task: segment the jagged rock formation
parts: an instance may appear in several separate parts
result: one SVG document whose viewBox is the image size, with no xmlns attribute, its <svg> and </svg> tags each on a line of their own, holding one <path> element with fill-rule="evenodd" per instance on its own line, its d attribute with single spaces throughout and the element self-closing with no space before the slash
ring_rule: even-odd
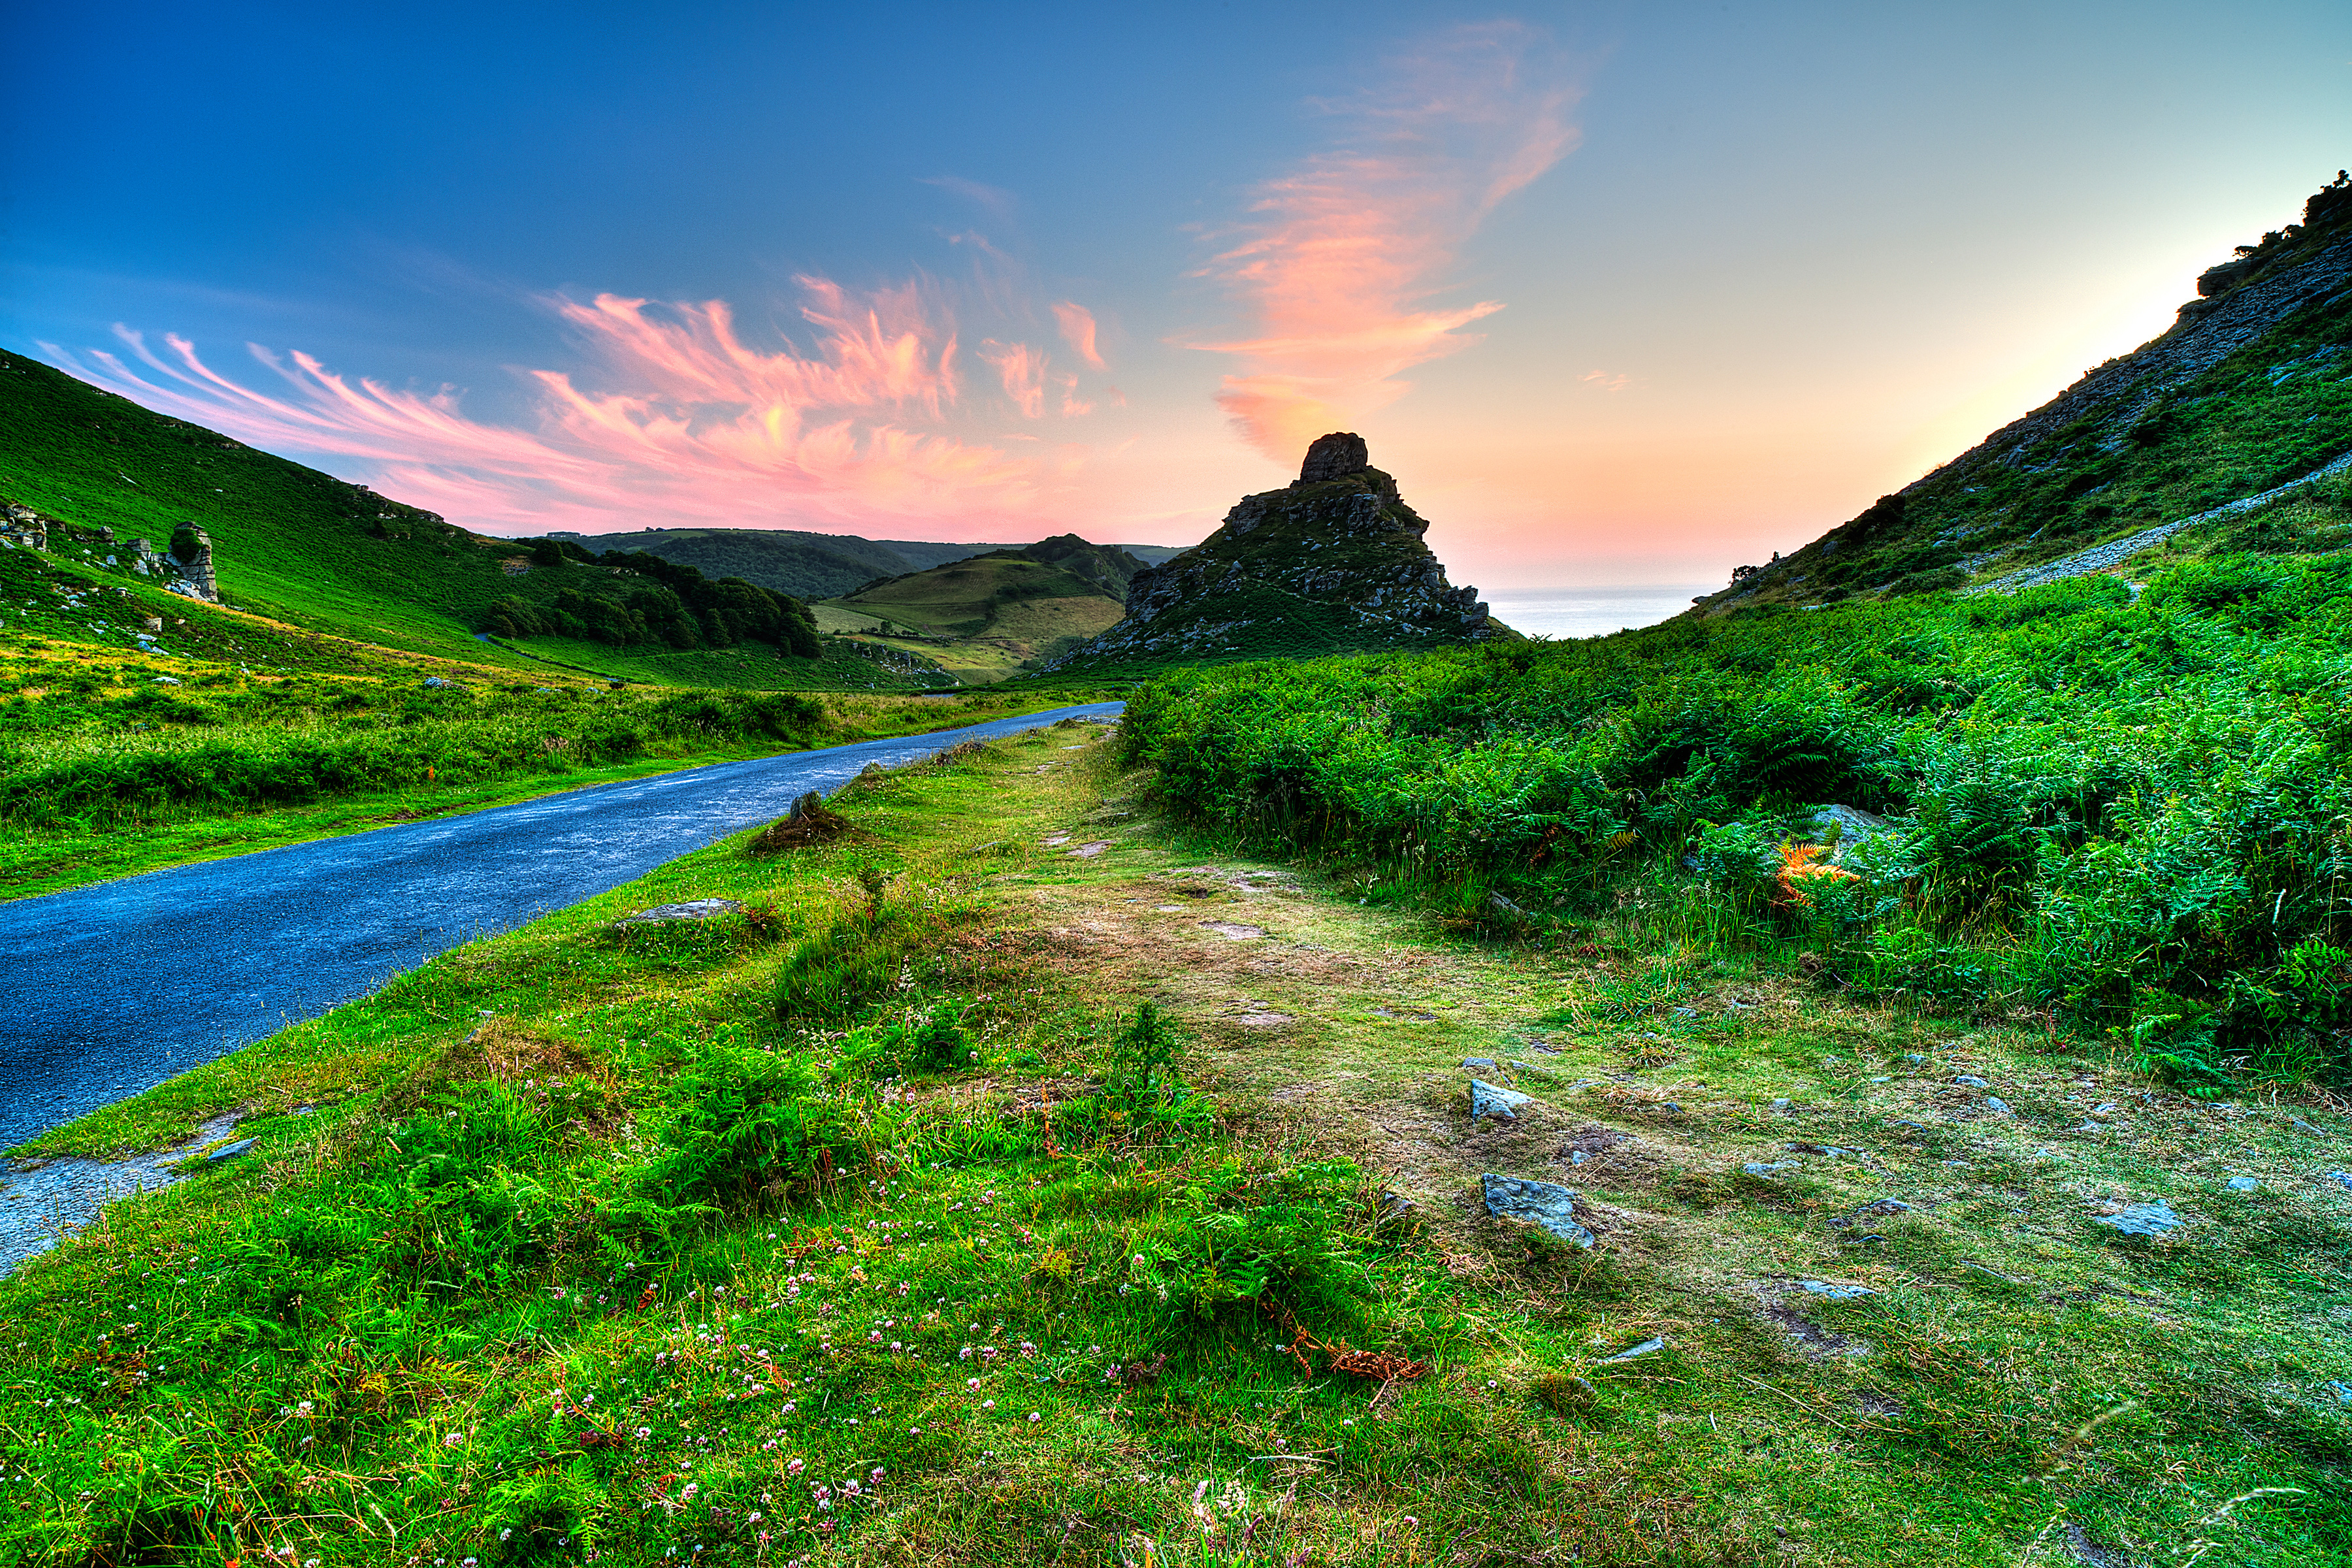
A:
<svg viewBox="0 0 2352 1568">
<path fill-rule="evenodd" d="M 2288 488 L 2352 453 L 2352 417 L 2336 392 L 2352 351 L 2352 178 L 2341 174 L 2306 203 L 2303 222 L 2271 233 L 2201 275 L 2170 330 L 2135 351 L 2095 366 L 2053 399 L 1803 548 L 1734 573 L 1730 588 L 1695 601 L 1705 614 L 1772 603 L 1826 603 L 1861 593 L 1894 594 L 1959 587 L 1990 573 L 2015 577 L 2079 553 L 2094 571 L 2114 563 L 2103 543 L 2145 533 L 2151 541 L 2203 520 L 2231 515 L 2235 502 Z"/>
<path fill-rule="evenodd" d="M 208 534 L 193 523 L 184 523 L 175 531 L 170 554 L 157 552 L 147 539 L 129 541 L 129 568 L 139 575 L 157 578 L 165 590 L 210 603 L 221 603 Z M 0 546 L 48 551 L 53 530 L 64 541 L 86 546 L 114 545 L 115 537 L 110 528 L 77 529 L 20 504 L 0 502 Z M 115 564 L 115 557 L 109 555 L 107 564 Z"/>
<path fill-rule="evenodd" d="M 1370 465 L 1367 444 L 1358 434 L 1334 432 L 1311 444 L 1298 479 L 1288 488 L 1244 497 L 1208 540 L 1163 564 L 1137 573 L 1127 586 L 1128 617 L 1116 627 L 1046 664 L 1047 671 L 1108 671 L 1175 662 L 1418 648 L 1514 635 L 1490 619 L 1474 587 L 1451 587 L 1443 566 L 1422 541 L 1428 524 L 1402 501 L 1394 479 Z"/>
<path fill-rule="evenodd" d="M 50 520 L 32 509 L 8 502 L 0 512 L 0 544 L 11 548 L 21 546 L 40 550 L 47 550 Z"/>
</svg>

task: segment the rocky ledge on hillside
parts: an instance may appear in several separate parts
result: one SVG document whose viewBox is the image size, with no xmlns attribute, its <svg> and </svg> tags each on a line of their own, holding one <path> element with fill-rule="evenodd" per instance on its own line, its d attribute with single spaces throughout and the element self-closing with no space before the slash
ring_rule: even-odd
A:
<svg viewBox="0 0 2352 1568">
<path fill-rule="evenodd" d="M 1490 618 L 1475 588 L 1450 586 L 1444 567 L 1422 540 L 1428 524 L 1402 501 L 1394 478 L 1370 466 L 1365 439 L 1352 433 L 1332 433 L 1311 444 L 1298 479 L 1285 489 L 1244 497 L 1212 537 L 1163 564 L 1139 572 L 1127 585 L 1128 616 L 1117 626 L 1050 662 L 1047 671 L 1108 668 L 1183 660 L 1346 653 L 1460 643 L 1515 635 Z"/>
</svg>

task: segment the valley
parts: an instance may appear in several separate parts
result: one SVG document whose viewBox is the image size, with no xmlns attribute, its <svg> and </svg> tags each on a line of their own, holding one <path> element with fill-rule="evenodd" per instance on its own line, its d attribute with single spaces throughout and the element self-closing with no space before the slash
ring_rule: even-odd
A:
<svg viewBox="0 0 2352 1568">
<path fill-rule="evenodd" d="M 588 1563 L 1677 1563 L 2178 1568 L 2352 1563 L 2352 184 L 2339 176 L 2290 224 L 2204 276 L 2173 327 L 1948 463 L 1656 625 L 1589 640 L 1523 637 L 1452 578 L 1362 435 L 1314 438 L 1293 482 L 1244 495 L 1198 546 L 963 546 L 717 528 L 496 540 L 23 362 L 1 358 L 0 871 L 20 929 L 22 1077 L 151 1058 L 141 1088 L 18 1118 L 0 1311 L 40 1330 L 0 1344 L 0 1543 L 24 1562 L 474 1567 Z M 44 1226 L 37 1194 L 152 1188 Z"/>
</svg>

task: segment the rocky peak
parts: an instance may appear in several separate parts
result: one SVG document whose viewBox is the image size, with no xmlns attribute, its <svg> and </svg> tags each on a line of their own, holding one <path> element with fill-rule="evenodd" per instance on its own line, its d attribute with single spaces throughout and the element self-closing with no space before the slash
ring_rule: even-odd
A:
<svg viewBox="0 0 2352 1568">
<path fill-rule="evenodd" d="M 1319 437 L 1310 445 L 1295 487 L 1317 484 L 1346 478 L 1370 469 L 1368 444 L 1363 437 L 1354 433 L 1338 432 Z"/>
<path fill-rule="evenodd" d="M 1370 466 L 1366 442 L 1353 433 L 1333 433 L 1312 443 L 1297 481 L 1284 489 L 1244 497 L 1208 540 L 1165 563 L 1137 574 L 1127 587 L 1128 616 L 1118 626 L 1047 665 L 1049 669 L 1154 664 L 1184 659 L 1255 658 L 1431 647 L 1512 635 L 1491 621 L 1474 587 L 1454 587 L 1423 538 L 1428 524 L 1402 501 L 1394 479 Z"/>
</svg>

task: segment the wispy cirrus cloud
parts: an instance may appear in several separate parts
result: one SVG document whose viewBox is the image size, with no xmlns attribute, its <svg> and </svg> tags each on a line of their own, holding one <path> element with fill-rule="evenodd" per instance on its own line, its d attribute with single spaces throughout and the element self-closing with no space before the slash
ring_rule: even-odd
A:
<svg viewBox="0 0 2352 1568">
<path fill-rule="evenodd" d="M 1385 82 L 1349 99 L 1316 105 L 1333 119 L 1331 145 L 1258 188 L 1243 239 L 1216 256 L 1204 270 L 1256 316 L 1255 334 L 1193 346 L 1235 357 L 1242 369 L 1225 377 L 1216 398 L 1243 438 L 1276 459 L 1293 459 L 1311 437 L 1386 405 L 1409 389 L 1402 373 L 1479 341 L 1463 329 L 1503 308 L 1498 300 L 1433 307 L 1463 244 L 1498 204 L 1530 183 L 1574 147 L 1577 132 L 1568 117 L 1575 97 L 1538 32 L 1513 23 L 1460 28 L 1396 66 Z"/>
<path fill-rule="evenodd" d="M 1106 369 L 1106 363 L 1097 348 L 1097 323 L 1092 313 L 1085 308 L 1066 300 L 1053 305 L 1062 335 L 1087 365 L 1097 370 Z"/>
<path fill-rule="evenodd" d="M 421 394 L 339 374 L 304 352 L 283 354 L 248 344 L 261 384 L 224 374 L 177 333 L 152 345 L 144 334 L 118 326 L 119 348 L 75 352 L 42 345 L 65 368 L 145 405 L 264 447 L 357 464 L 379 489 L 474 527 L 533 531 L 558 527 L 593 531 L 665 521 L 879 530 L 945 519 L 968 527 L 1031 526 L 1067 484 L 1069 456 L 1015 455 L 956 434 L 952 424 L 970 416 L 952 311 L 919 282 L 858 293 L 818 276 L 795 279 L 810 347 L 748 345 L 725 301 L 663 305 L 609 294 L 545 302 L 572 329 L 584 362 L 575 368 L 525 371 L 534 414 L 521 426 L 473 420 L 452 388 Z M 1076 377 L 1052 374 L 1043 349 L 989 339 L 981 352 L 1025 417 L 1072 411 Z"/>
</svg>

